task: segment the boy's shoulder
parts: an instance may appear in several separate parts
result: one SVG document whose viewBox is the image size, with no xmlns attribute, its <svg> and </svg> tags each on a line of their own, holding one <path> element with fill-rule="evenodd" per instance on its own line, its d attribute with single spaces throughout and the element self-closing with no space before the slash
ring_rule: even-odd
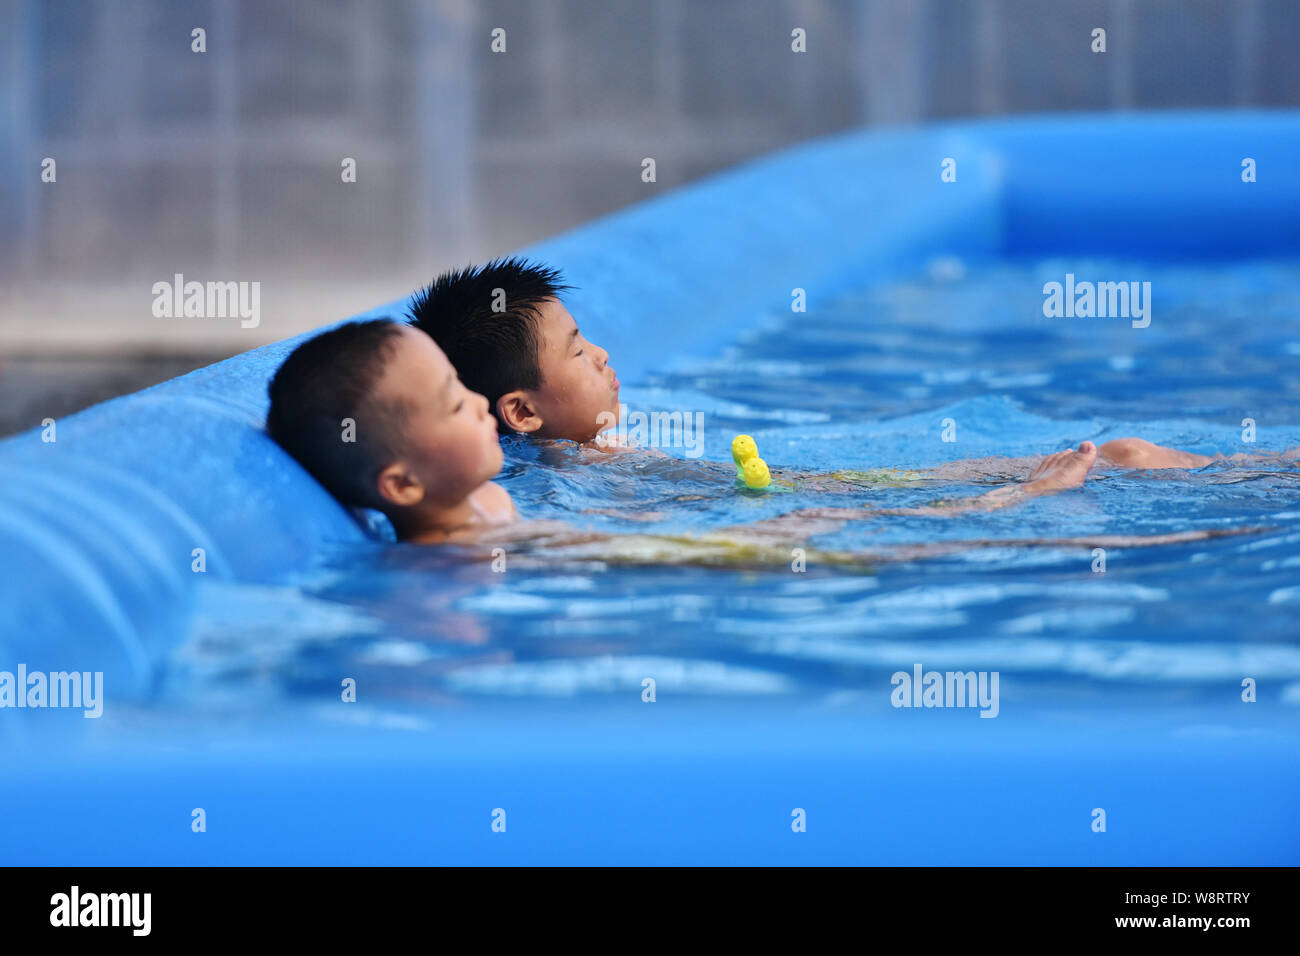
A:
<svg viewBox="0 0 1300 956">
<path fill-rule="evenodd" d="M 655 457 L 669 457 L 661 449 L 647 445 L 642 445 L 632 440 L 628 436 L 610 432 L 605 432 L 599 434 L 589 442 L 581 446 L 584 452 L 594 452 L 596 457 L 606 456 L 611 454 L 626 453 L 638 453 Z"/>
<path fill-rule="evenodd" d="M 505 488 L 495 482 L 487 482 L 471 494 L 471 499 L 478 510 L 491 522 L 512 520 L 517 514 L 512 498 Z"/>
</svg>

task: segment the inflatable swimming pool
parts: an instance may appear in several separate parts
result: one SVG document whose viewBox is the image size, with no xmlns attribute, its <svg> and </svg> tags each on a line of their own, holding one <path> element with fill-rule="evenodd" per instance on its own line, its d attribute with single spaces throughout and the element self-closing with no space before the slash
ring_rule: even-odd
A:
<svg viewBox="0 0 1300 956">
<path fill-rule="evenodd" d="M 1070 616 L 1062 639 L 1006 647 L 1006 621 L 963 617 L 978 567 L 943 566 L 964 596 L 904 587 L 891 605 L 929 616 L 922 634 L 906 614 L 874 629 L 854 603 L 881 586 L 871 574 L 829 575 L 817 586 L 723 571 L 694 612 L 678 568 L 624 575 L 568 565 L 490 581 L 442 556 L 383 546 L 263 435 L 266 381 L 297 340 L 268 346 L 0 442 L 0 554 L 4 615 L 0 671 L 104 673 L 103 717 L 38 708 L 1 709 L 0 838 L 9 863 L 627 863 L 1294 864 L 1300 856 L 1296 633 L 1264 614 L 1262 644 L 1231 650 L 1240 633 L 1143 643 L 1144 610 L 1172 588 L 1129 580 L 1124 613 Z M 763 336 L 802 288 L 812 311 L 909 276 L 1036 263 L 1144 262 L 1153 269 L 1300 257 L 1300 116 L 1289 113 L 1206 114 L 1048 118 L 847 135 L 780 153 L 521 251 L 560 266 L 575 287 L 569 307 L 648 404 L 658 389 L 683 394 L 711 361 Z M 956 419 L 974 422 L 967 454 L 1031 453 L 1037 442 L 1072 441 L 1088 415 L 1024 409 L 1037 380 L 1030 353 L 1016 379 L 977 377 Z M 818 401 L 768 404 L 798 433 L 772 431 L 776 464 L 853 468 L 929 463 L 901 412 L 865 446 L 843 438 L 844 421 L 817 417 Z M 913 666 L 980 670 L 1019 660 L 1022 691 L 991 721 L 964 711 L 893 708 L 888 674 Z M 1285 524 L 1265 545 L 1275 580 L 1260 602 L 1281 614 L 1299 595 L 1291 511 L 1286 504 L 1251 524 Z M 1016 582 L 987 585 L 1027 602 L 1016 627 L 1044 626 L 1033 605 L 1064 573 L 1022 553 Z M 1147 415 L 1137 391 L 1116 406 L 1175 442 L 1202 413 Z M 745 652 L 700 659 L 683 650 L 692 631 L 743 636 Z M 1270 423 L 1277 446 L 1300 444 L 1300 416 L 1283 383 Z M 522 451 L 506 480 L 522 507 L 550 507 Z M 813 385 L 774 354 L 751 354 L 760 390 L 786 374 Z M 895 396 L 927 422 L 940 397 L 907 379 Z M 1183 550 L 1144 560 L 1229 568 L 1227 552 Z M 852 638 L 849 657 L 825 657 L 819 638 Z M 1034 647 L 1052 659 L 1036 683 L 1023 663 Z M 338 687 L 364 665 L 356 703 L 341 703 Z M 330 648 L 366 635 L 362 658 L 336 658 Z M 1146 676 L 1151 684 L 1097 685 L 1101 673 Z M 1115 625 L 1125 644 L 1072 640 Z M 744 424 L 747 412 L 734 401 L 709 413 Z M 1300 333 L 1290 326 L 1276 349 L 1300 355 Z M 1001 348 L 988 327 L 969 330 L 981 348 Z M 1259 702 L 1242 704 L 1243 679 L 1259 680 Z M 1167 675 L 1201 667 L 1194 689 Z M 658 699 L 643 700 L 643 677 L 657 675 Z M 869 659 L 878 671 L 849 673 L 845 661 Z M 432 631 L 413 641 L 413 622 L 432 617 Z M 668 621 L 682 627 L 679 643 L 661 640 Z M 192 810 L 202 807 L 208 831 L 191 830 Z M 715 441 L 704 457 L 726 460 L 726 447 Z M 1020 382 L 1024 400 L 997 399 Z M 991 538 L 1025 537 L 991 524 Z M 401 301 L 366 314 L 400 313 Z"/>
</svg>

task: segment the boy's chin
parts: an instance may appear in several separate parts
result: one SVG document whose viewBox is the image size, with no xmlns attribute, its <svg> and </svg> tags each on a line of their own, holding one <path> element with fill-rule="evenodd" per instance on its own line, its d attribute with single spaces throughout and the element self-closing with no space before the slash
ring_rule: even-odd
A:
<svg viewBox="0 0 1300 956">
<path fill-rule="evenodd" d="M 611 408 L 610 408 L 596 419 L 604 423 L 597 430 L 593 438 L 601 434 L 616 431 L 621 419 L 621 406 L 616 392 Z"/>
</svg>

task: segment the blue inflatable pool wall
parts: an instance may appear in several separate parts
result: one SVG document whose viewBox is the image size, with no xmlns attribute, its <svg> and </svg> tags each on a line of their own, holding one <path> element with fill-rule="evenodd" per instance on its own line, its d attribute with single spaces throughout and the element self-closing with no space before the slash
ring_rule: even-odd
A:
<svg viewBox="0 0 1300 956">
<path fill-rule="evenodd" d="M 608 347 L 627 381 L 661 366 L 713 355 L 765 317 L 789 309 L 793 288 L 804 288 L 811 305 L 945 255 L 970 259 L 1091 253 L 1177 259 L 1285 255 L 1300 252 L 1300 116 L 1290 112 L 1045 118 L 855 133 L 781 152 L 520 251 L 560 267 L 576 289 L 568 303 L 590 337 Z M 202 549 L 208 578 L 284 584 L 309 571 L 326 543 L 364 539 L 358 523 L 264 435 L 266 385 L 297 339 L 270 345 L 59 420 L 51 442 L 41 426 L 0 442 L 0 542 L 5 620 L 0 667 L 22 660 L 31 670 L 104 670 L 117 698 L 148 699 L 159 662 L 185 633 L 194 606 L 196 549 Z M 4 815 L 14 821 L 61 814 L 107 825 L 116 811 L 135 843 L 98 842 L 90 855 L 96 862 L 417 861 L 405 822 L 369 823 L 369 842 L 349 856 L 309 829 L 290 834 L 259 816 L 266 804 L 332 806 L 342 827 L 361 823 L 366 800 L 384 802 L 383 780 L 421 781 L 431 788 L 452 773 L 504 774 L 501 792 L 515 792 L 548 773 L 599 786 L 590 765 L 557 728 L 539 742 L 540 731 L 476 725 L 444 740 L 447 750 L 414 758 L 358 735 L 354 751 L 376 761 L 391 750 L 390 771 L 346 790 L 313 791 L 302 765 L 250 748 L 246 759 L 218 755 L 180 771 L 97 785 L 102 801 L 89 811 L 44 776 L 6 783 Z M 756 801 L 733 811 L 712 842 L 689 828 L 649 846 L 612 822 L 567 843 L 559 828 L 503 851 L 473 836 L 447 836 L 438 860 L 596 862 L 626 851 L 630 861 L 862 861 L 851 840 L 808 843 L 792 851 L 731 840 L 751 815 L 807 798 L 779 787 L 781 757 L 759 778 L 740 738 L 718 738 L 716 755 L 697 740 L 687 763 L 734 767 Z M 915 862 L 1102 862 L 1085 837 L 999 849 L 955 821 L 930 836 L 952 841 L 903 858 Z M 195 849 L 187 834 L 151 837 L 142 800 L 161 814 L 169 796 L 185 806 L 199 780 L 225 794 L 245 827 L 240 838 Z M 814 746 L 773 713 L 753 715 L 754 726 L 768 721 L 767 747 L 814 756 L 824 793 L 868 789 L 876 783 L 860 768 L 847 775 L 845 760 L 880 741 L 831 739 Z M 673 801 L 625 788 L 615 795 L 558 788 L 538 814 L 600 816 L 602 798 L 622 821 L 675 812 Z M 1198 848 L 1129 843 L 1128 862 L 1252 862 L 1261 844 L 1255 831 L 1229 830 Z M 15 859 L 27 862 L 86 862 L 75 841 L 41 841 L 39 824 L 25 836 L 15 822 L 4 834 Z M 1014 817 L 1019 783 L 1005 776 L 962 811 L 989 828 Z M 691 727 L 667 721 L 650 765 L 667 775 L 675 746 L 691 739 Z M 1093 769 L 1141 766 L 1137 757 L 1075 746 L 1074 758 Z M 474 741 L 503 740 L 519 761 L 497 769 Z M 881 860 L 905 853 L 900 832 L 870 836 Z M 1204 795 L 1207 780 L 1191 766 L 1169 769 L 1170 779 Z M 920 827 L 933 792 L 906 782 Z M 1059 799 L 1092 805 L 1086 787 L 1059 782 Z M 957 773 L 973 759 L 956 735 L 948 766 Z M 612 731 L 585 738 L 593 753 L 621 746 Z M 232 781 L 263 769 L 255 795 Z M 555 757 L 530 777 L 527 752 Z M 1257 164 L 1258 182 L 1242 182 L 1242 160 Z M 941 163 L 955 159 L 956 182 L 941 182 Z M 1058 753 L 1046 736 L 1024 746 Z M 399 314 L 400 300 L 366 315 Z M 918 775 L 938 773 L 913 753 Z"/>
</svg>

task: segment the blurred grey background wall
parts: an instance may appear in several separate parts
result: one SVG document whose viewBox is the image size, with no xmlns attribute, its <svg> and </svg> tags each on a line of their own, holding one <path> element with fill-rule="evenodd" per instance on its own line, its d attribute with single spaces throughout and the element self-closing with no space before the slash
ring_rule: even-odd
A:
<svg viewBox="0 0 1300 956">
<path fill-rule="evenodd" d="M 179 365 L 244 350 L 400 296 L 445 267 L 500 253 L 774 149 L 856 126 L 967 116 L 1053 111 L 1300 105 L 1299 0 L 258 0 L 0 0 L 0 215 L 0 353 L 10 357 L 0 381 L 0 405 L 27 391 L 53 367 L 89 356 L 172 356 Z M 262 317 L 257 328 L 242 329 L 238 320 L 154 319 L 150 286 L 179 272 L 194 280 L 260 281 Z M 642 158 L 657 162 L 657 183 L 641 182 Z M 1107 29 L 1107 53 L 1090 50 L 1095 27 Z M 343 159 L 356 159 L 357 182 L 342 182 Z M 41 182 L 41 163 L 56 160 L 57 182 Z M 794 28 L 806 30 L 806 53 L 791 51 Z M 194 28 L 206 30 L 206 53 L 192 51 Z M 491 50 L 496 28 L 505 30 L 505 53 Z M 15 370 L 45 369 L 14 385 Z"/>
</svg>

